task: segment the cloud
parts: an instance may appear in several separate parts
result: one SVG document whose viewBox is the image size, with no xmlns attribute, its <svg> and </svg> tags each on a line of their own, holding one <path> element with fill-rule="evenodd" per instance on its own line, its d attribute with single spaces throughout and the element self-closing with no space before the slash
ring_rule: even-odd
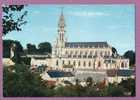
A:
<svg viewBox="0 0 140 100">
<path fill-rule="evenodd" d="M 110 14 L 109 13 L 99 12 L 92 12 L 83 11 L 79 12 L 69 12 L 68 14 L 73 16 L 84 17 L 89 17 L 102 16 L 110 16 Z"/>
</svg>

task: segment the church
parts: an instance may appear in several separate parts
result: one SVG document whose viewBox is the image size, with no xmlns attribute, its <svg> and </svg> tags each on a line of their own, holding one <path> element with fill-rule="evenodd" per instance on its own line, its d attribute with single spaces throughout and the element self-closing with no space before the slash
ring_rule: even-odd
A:
<svg viewBox="0 0 140 100">
<path fill-rule="evenodd" d="M 129 69 L 129 59 L 126 59 L 121 56 L 117 55 L 113 56 L 111 55 L 113 54 L 111 45 L 110 45 L 106 42 L 69 42 L 65 36 L 66 32 L 65 28 L 66 26 L 66 24 L 63 12 L 62 10 L 58 23 L 58 35 L 56 40 L 52 47 L 52 51 L 51 58 L 41 59 L 35 59 L 33 56 L 31 60 L 31 65 L 35 65 L 37 66 L 38 64 L 43 65 L 45 65 L 53 69 L 61 69 L 68 68 L 79 69 L 83 70 L 86 69 L 99 70 L 118 69 Z"/>
</svg>

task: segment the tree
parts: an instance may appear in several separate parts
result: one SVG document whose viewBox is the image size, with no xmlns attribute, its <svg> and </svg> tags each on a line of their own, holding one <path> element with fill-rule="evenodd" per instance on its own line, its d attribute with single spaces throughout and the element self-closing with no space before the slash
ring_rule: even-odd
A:
<svg viewBox="0 0 140 100">
<path fill-rule="evenodd" d="M 78 79 L 76 79 L 75 82 L 76 85 L 80 85 L 80 80 Z"/>
<path fill-rule="evenodd" d="M 126 80 L 122 80 L 120 84 L 119 85 L 126 89 L 126 92 L 131 92 L 131 96 L 135 96 L 135 87 L 136 83 L 135 85 L 135 79 L 132 79 L 130 78 Z"/>
<path fill-rule="evenodd" d="M 38 45 L 38 49 L 39 53 L 44 53 L 42 54 L 47 53 L 51 53 L 52 51 L 52 49 L 50 48 L 52 48 L 50 43 L 48 42 L 43 42 Z"/>
<path fill-rule="evenodd" d="M 132 66 L 135 64 L 135 52 L 131 51 L 133 50 L 128 50 L 130 51 L 125 52 L 123 56 L 126 58 L 127 58 L 131 61 L 129 61 L 129 65 Z"/>
<path fill-rule="evenodd" d="M 4 83 L 3 86 L 3 95 L 6 97 L 22 97 L 26 96 L 30 97 L 35 96 L 33 97 L 38 96 L 46 96 L 48 92 L 46 91 L 50 90 L 46 87 L 42 85 L 41 79 L 39 75 L 40 74 L 32 73 L 31 73 L 28 66 L 19 64 L 16 64 L 16 65 L 8 67 L 4 67 L 3 82 Z"/>
<path fill-rule="evenodd" d="M 119 86 L 114 83 L 115 84 L 110 84 L 106 87 L 107 91 L 107 94 L 105 95 L 110 96 L 124 96 L 124 91 L 125 91 L 123 87 L 121 86 Z"/>
<path fill-rule="evenodd" d="M 16 48 L 15 46 L 14 55 L 14 59 L 17 61 L 15 62 L 19 62 L 20 58 L 20 54 L 23 53 L 23 48 L 19 41 L 15 40 L 16 41 L 12 40 L 3 40 L 3 57 L 5 58 L 9 58 L 10 56 L 10 49 L 12 44 L 15 44 Z"/>
<path fill-rule="evenodd" d="M 33 44 L 29 44 L 31 43 L 27 44 L 27 50 L 28 54 L 32 54 L 37 52 L 37 49 L 35 45 Z"/>
<path fill-rule="evenodd" d="M 24 10 L 24 5 L 5 5 L 1 8 L 3 8 L 3 14 L 2 18 L 3 24 L 2 22 L 3 30 L 3 35 L 5 35 L 10 32 L 13 31 L 21 31 L 22 30 L 21 26 L 27 23 L 27 21 L 24 21 L 24 17 L 27 15 L 27 11 L 22 12 L 23 8 Z"/>
<path fill-rule="evenodd" d="M 92 77 L 88 77 L 86 81 L 87 86 L 90 87 L 94 84 L 93 83 Z"/>
</svg>

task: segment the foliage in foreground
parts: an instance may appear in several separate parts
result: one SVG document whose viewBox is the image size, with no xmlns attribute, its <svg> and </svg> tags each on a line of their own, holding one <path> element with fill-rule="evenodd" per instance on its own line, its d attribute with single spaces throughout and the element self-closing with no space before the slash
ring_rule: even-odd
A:
<svg viewBox="0 0 140 100">
<path fill-rule="evenodd" d="M 22 30 L 22 26 L 28 22 L 24 20 L 26 18 L 23 18 L 27 15 L 27 11 L 25 11 L 23 12 L 25 6 L 23 5 L 4 5 L 2 6 L 3 12 L 2 21 L 4 22 L 2 23 L 3 29 L 3 36 L 4 36 L 12 31 L 21 31 Z"/>
<path fill-rule="evenodd" d="M 78 80 L 76 81 L 76 85 L 70 85 L 55 87 L 50 87 L 46 86 L 45 82 L 42 82 L 39 76 L 39 74 L 31 73 L 29 70 L 29 66 L 25 65 L 18 64 L 14 66 L 10 66 L 10 68 L 6 67 L 4 67 L 4 82 L 3 91 L 4 89 L 3 95 L 6 97 L 21 97 L 25 96 L 30 97 L 51 96 L 95 96 L 93 97 L 98 96 L 135 96 L 135 80 L 133 79 L 124 80 L 119 84 L 113 83 L 115 84 L 110 84 L 107 86 L 103 86 L 103 85 L 99 83 L 95 84 L 91 78 L 88 78 L 86 82 L 86 86 L 84 86 L 84 87 L 80 85 Z M 129 94 L 130 93 L 132 94 Z"/>
</svg>

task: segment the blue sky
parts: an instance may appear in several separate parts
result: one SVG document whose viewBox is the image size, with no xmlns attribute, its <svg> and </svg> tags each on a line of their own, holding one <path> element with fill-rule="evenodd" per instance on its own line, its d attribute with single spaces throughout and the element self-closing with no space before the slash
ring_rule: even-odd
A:
<svg viewBox="0 0 140 100">
<path fill-rule="evenodd" d="M 26 6 L 24 10 L 28 10 L 28 14 L 25 19 L 29 22 L 21 28 L 23 28 L 23 30 L 19 32 L 14 31 L 6 35 L 3 39 L 11 39 L 20 41 L 24 48 L 26 48 L 26 43 L 30 43 L 38 45 L 39 43 L 47 41 L 53 43 L 56 39 L 57 34 L 58 22 L 60 15 L 61 11 L 61 7 L 65 8 L 63 10 L 66 22 L 66 35 L 68 39 L 68 41 L 79 42 L 83 42 L 106 41 L 112 46 L 116 48 L 120 54 L 122 54 L 128 50 L 135 50 L 135 6 L 133 5 L 128 4 L 122 5 L 100 5 L 94 4 L 92 5 L 30 5 Z"/>
</svg>

